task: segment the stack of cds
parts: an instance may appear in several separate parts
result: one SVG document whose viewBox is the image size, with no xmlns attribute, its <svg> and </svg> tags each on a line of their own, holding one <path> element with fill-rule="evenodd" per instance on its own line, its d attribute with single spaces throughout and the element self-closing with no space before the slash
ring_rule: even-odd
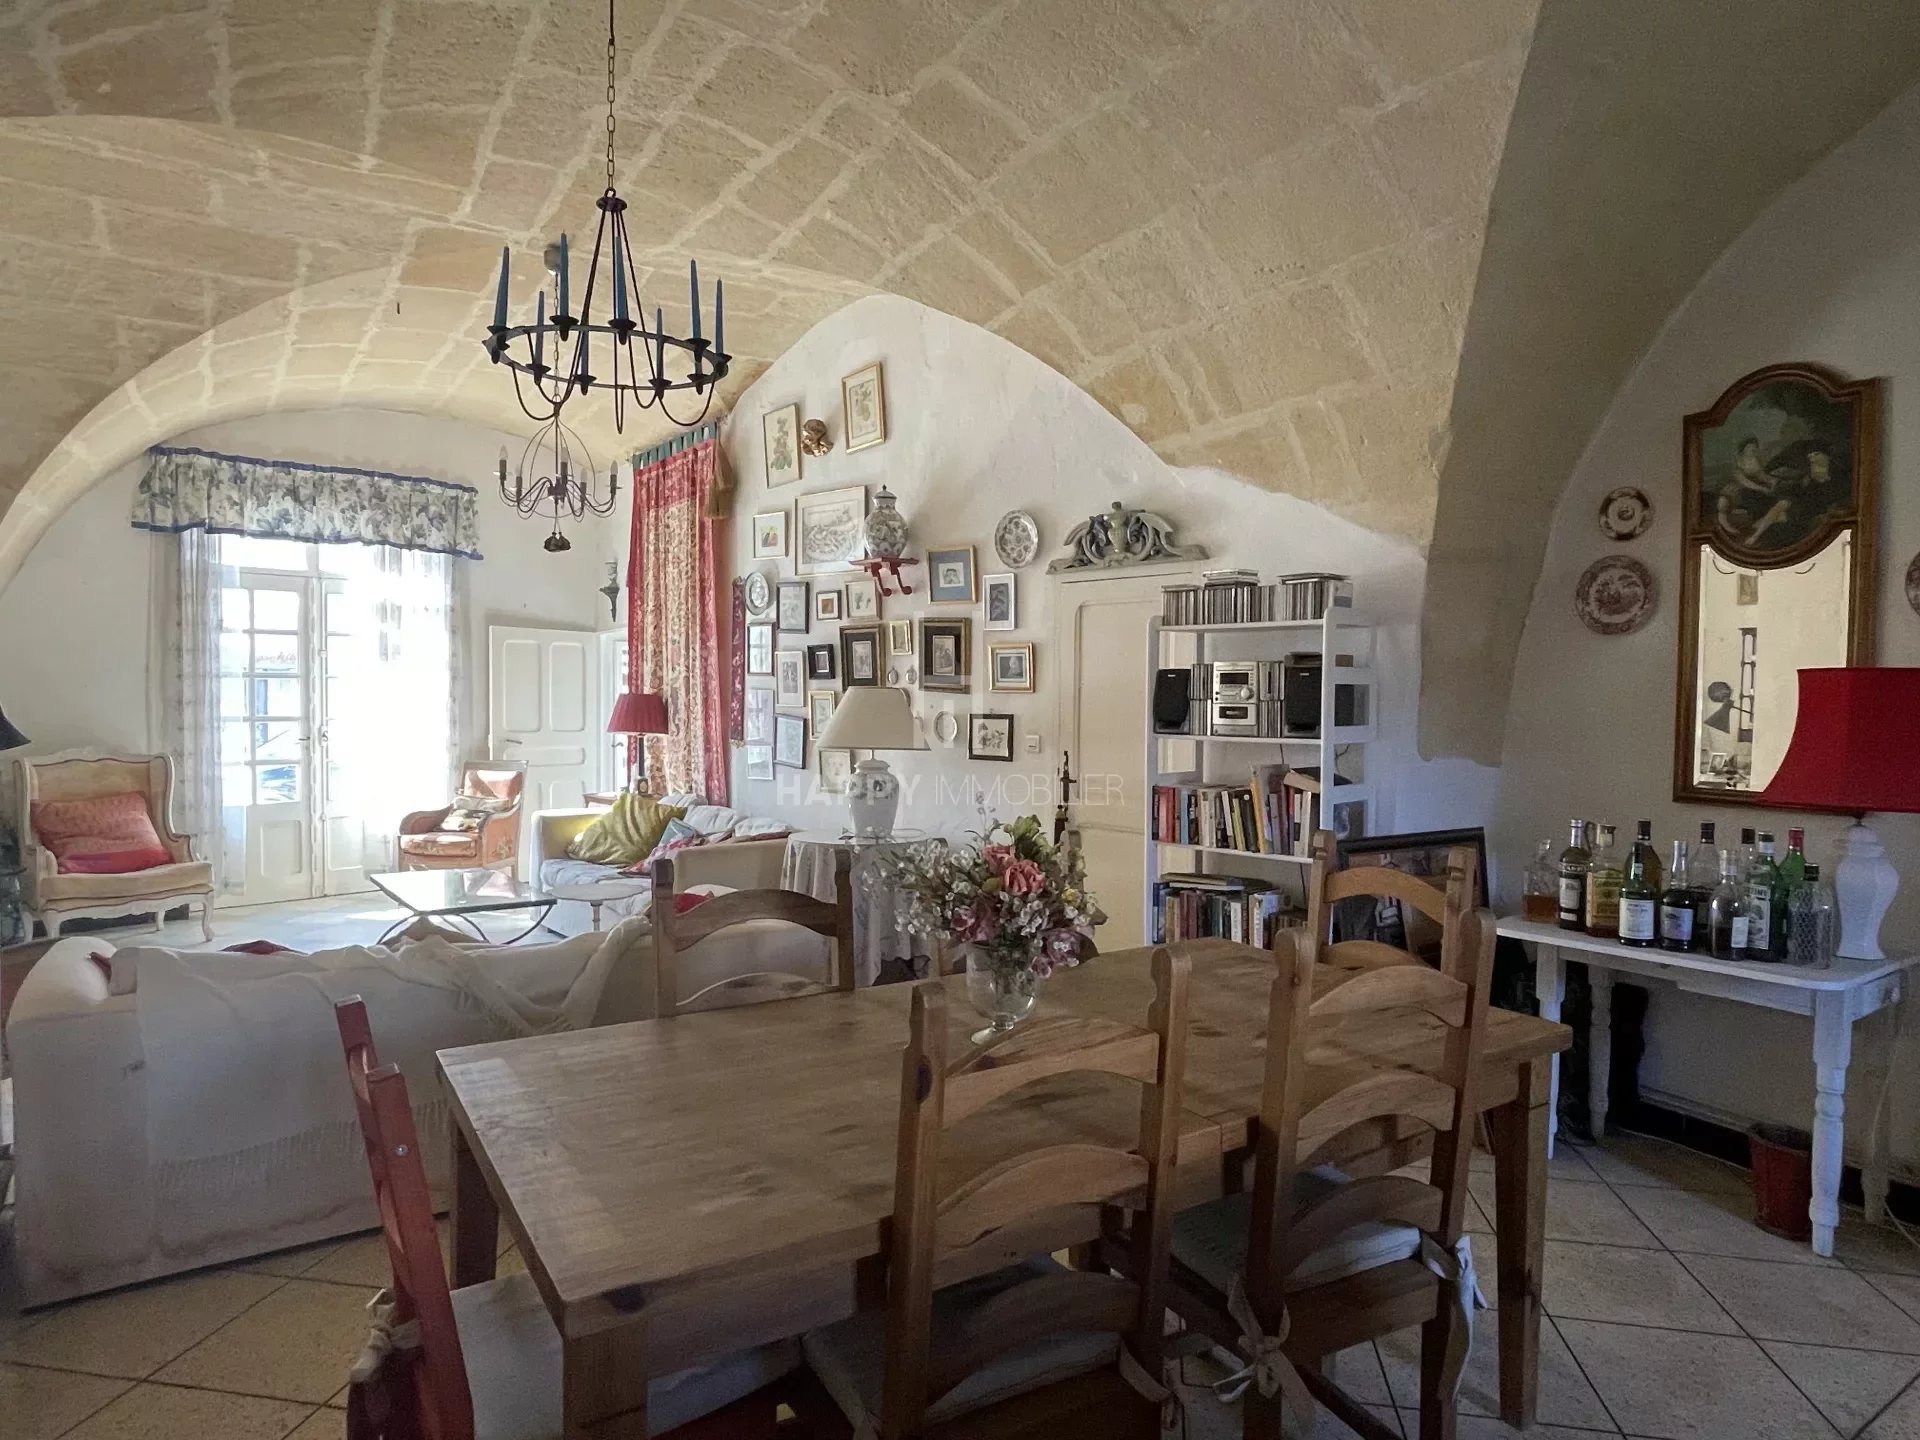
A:
<svg viewBox="0 0 1920 1440">
<path fill-rule="evenodd" d="M 1200 583 L 1163 586 L 1163 624 L 1182 626 L 1205 626 L 1282 621 L 1312 621 L 1322 618 L 1329 608 L 1351 608 L 1353 588 L 1344 576 L 1321 572 L 1279 576 L 1274 583 L 1261 584 L 1254 570 L 1236 569 L 1205 572 Z"/>
</svg>

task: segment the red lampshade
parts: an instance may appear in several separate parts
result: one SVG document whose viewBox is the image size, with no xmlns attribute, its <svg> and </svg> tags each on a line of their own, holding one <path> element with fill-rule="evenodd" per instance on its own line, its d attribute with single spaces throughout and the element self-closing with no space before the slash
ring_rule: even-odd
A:
<svg viewBox="0 0 1920 1440">
<path fill-rule="evenodd" d="M 1789 749 L 1760 801 L 1771 806 L 1863 814 L 1869 811 L 1920 813 L 1920 667 L 1836 667 L 1799 670 L 1799 709 Z"/>
<path fill-rule="evenodd" d="M 670 730 L 668 713 L 664 698 L 657 694 L 628 691 L 618 697 L 606 727 L 608 733 L 623 734 L 664 734 Z"/>
</svg>

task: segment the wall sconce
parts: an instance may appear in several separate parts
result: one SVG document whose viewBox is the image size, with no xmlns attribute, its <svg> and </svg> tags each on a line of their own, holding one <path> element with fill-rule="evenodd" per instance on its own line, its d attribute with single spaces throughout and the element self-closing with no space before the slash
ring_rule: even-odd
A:
<svg viewBox="0 0 1920 1440">
<path fill-rule="evenodd" d="M 608 561 L 607 565 L 608 579 L 606 584 L 599 588 L 599 592 L 608 599 L 611 620 L 618 619 L 618 598 L 621 590 L 618 565 L 616 561 Z"/>
</svg>

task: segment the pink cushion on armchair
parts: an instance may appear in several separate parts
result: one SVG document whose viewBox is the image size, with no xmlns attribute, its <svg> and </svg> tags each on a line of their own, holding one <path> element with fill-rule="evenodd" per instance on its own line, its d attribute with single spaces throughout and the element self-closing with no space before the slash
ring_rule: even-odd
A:
<svg viewBox="0 0 1920 1440">
<path fill-rule="evenodd" d="M 173 863 L 175 856 L 160 842 L 144 794 L 128 791 L 76 800 L 34 802 L 31 813 L 32 827 L 39 842 L 55 857 L 60 874 L 118 874 L 135 872 Z"/>
</svg>

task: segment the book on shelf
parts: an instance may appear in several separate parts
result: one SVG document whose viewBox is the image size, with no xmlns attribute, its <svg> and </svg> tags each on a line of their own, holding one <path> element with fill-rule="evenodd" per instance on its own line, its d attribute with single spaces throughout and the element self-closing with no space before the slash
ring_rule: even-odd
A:
<svg viewBox="0 0 1920 1440">
<path fill-rule="evenodd" d="M 1241 877 L 1174 872 L 1161 877 L 1153 887 L 1153 944 L 1204 938 L 1221 938 L 1267 949 L 1281 930 L 1304 924 L 1304 915 L 1294 909 L 1290 897 L 1269 882 Z"/>
<path fill-rule="evenodd" d="M 1310 855 L 1313 836 L 1321 826 L 1321 780 L 1317 767 L 1291 767 L 1283 764 L 1254 768 L 1246 785 L 1165 783 L 1153 786 L 1150 837 L 1158 843 L 1302 858 Z M 1348 801 L 1333 805 L 1329 828 L 1342 837 L 1364 833 L 1364 801 Z M 1335 785 L 1351 784 L 1346 777 L 1335 774 Z"/>
</svg>

